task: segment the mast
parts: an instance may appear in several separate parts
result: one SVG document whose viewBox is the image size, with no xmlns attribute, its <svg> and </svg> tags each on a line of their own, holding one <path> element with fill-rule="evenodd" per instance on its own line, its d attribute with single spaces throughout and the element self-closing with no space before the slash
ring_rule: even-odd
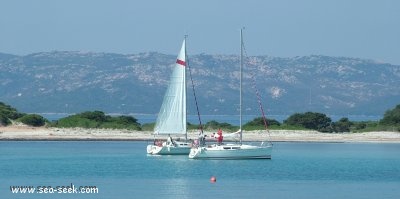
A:
<svg viewBox="0 0 400 199">
<path fill-rule="evenodd" d="M 242 82 L 243 74 L 242 76 L 243 68 L 243 29 L 245 28 L 241 28 L 240 33 L 240 99 L 239 105 L 240 117 L 240 144 L 242 144 Z"/>
<path fill-rule="evenodd" d="M 186 41 L 187 43 L 187 39 L 188 35 L 184 35 L 184 40 L 185 44 L 184 48 L 185 58 L 185 62 L 188 63 L 187 50 L 186 45 L 187 45 Z M 186 109 L 184 110 L 186 113 L 185 115 L 186 119 L 185 119 L 187 123 L 187 97 L 185 97 L 186 103 L 185 101 L 186 107 Z M 185 94 L 187 93 L 186 78 L 186 71 L 185 69 L 185 74 L 184 89 L 186 90 Z M 187 126 L 185 130 L 186 131 L 185 135 L 185 139 L 187 142 Z M 186 70 L 186 67 L 185 68 Z M 186 127 L 186 124 L 185 125 Z"/>
</svg>

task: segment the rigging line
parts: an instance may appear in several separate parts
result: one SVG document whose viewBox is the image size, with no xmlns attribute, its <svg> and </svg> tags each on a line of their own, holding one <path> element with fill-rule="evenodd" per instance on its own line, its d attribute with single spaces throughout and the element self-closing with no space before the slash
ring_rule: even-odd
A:
<svg viewBox="0 0 400 199">
<path fill-rule="evenodd" d="M 190 66 L 189 61 L 187 54 L 188 53 L 185 53 L 186 59 L 186 63 L 188 68 L 189 74 L 191 81 L 193 93 L 195 101 L 196 108 L 199 122 L 200 134 L 201 135 L 203 135 L 203 126 L 201 120 L 198 104 L 196 95 L 195 90 L 194 84 L 193 80 Z"/>
<path fill-rule="evenodd" d="M 258 88 L 257 89 L 255 78 L 256 80 L 255 74 L 256 74 L 254 70 L 251 73 L 252 82 L 253 84 L 253 88 L 254 88 L 256 93 L 257 99 L 261 113 L 262 113 L 262 117 L 264 125 L 269 137 L 269 142 L 271 142 L 271 138 L 270 133 L 268 127 L 268 125 L 264 110 L 262 104 L 262 102 L 260 94 Z M 247 52 L 245 46 L 243 42 L 243 50 L 245 55 L 245 59 L 245 60 L 249 60 L 247 59 L 248 57 Z M 249 61 L 248 64 L 249 65 L 250 65 Z"/>
<path fill-rule="evenodd" d="M 270 132 L 269 132 L 267 119 L 266 118 L 264 109 L 263 109 L 261 97 L 259 91 L 256 86 L 255 75 L 255 74 L 253 71 L 251 77 L 252 75 L 253 88 L 254 88 L 256 93 L 259 106 L 260 109 L 262 114 L 262 118 L 264 123 L 264 125 L 269 137 L 269 140 L 271 140 Z"/>
</svg>

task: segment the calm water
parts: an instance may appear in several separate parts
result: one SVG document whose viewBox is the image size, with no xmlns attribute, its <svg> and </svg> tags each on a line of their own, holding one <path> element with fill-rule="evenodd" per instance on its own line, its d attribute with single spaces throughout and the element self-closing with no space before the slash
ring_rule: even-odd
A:
<svg viewBox="0 0 400 199">
<path fill-rule="evenodd" d="M 147 142 L 18 142 L 0 142 L 0 192 L 1 198 L 132 198 L 243 198 L 400 198 L 400 144 L 308 143 L 274 143 L 273 160 L 190 160 L 185 156 L 148 156 L 144 153 Z M 10 185 L 33 186 L 66 186 L 71 183 L 77 186 L 93 185 L 99 188 L 99 194 L 11 194 Z M 213 184 L 209 180 L 211 176 L 216 176 L 217 182 Z"/>
</svg>

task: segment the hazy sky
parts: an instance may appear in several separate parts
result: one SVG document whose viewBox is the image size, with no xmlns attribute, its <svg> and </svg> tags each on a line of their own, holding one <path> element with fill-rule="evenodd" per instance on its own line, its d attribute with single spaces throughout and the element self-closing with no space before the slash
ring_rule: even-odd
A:
<svg viewBox="0 0 400 199">
<path fill-rule="evenodd" d="M 189 54 L 237 54 L 239 49 L 239 27 L 246 26 L 245 41 L 249 55 L 265 55 L 285 57 L 304 56 L 313 54 L 333 56 L 342 56 L 367 58 L 400 65 L 400 1 L 396 0 L 241 0 L 146 0 L 139 1 L 129 0 L 0 0 L 0 52 L 23 55 L 35 52 L 58 50 L 68 50 L 123 53 L 127 54 L 152 51 L 177 55 L 184 35 L 189 34 L 188 49 Z"/>
</svg>

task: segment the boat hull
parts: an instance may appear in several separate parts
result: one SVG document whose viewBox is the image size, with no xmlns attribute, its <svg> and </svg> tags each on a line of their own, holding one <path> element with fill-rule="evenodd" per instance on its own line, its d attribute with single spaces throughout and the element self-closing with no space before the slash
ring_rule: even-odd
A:
<svg viewBox="0 0 400 199">
<path fill-rule="evenodd" d="M 202 147 L 192 148 L 189 154 L 189 158 L 194 159 L 271 159 L 272 146 L 262 146 L 244 145 L 232 144 L 223 145 L 219 146 L 218 145 L 214 145 L 207 147 Z"/>
<path fill-rule="evenodd" d="M 188 155 L 190 152 L 191 148 L 191 144 L 190 143 L 178 142 L 180 143 L 176 143 L 173 145 L 167 145 L 163 144 L 162 146 L 152 145 L 148 145 L 147 148 L 147 153 L 153 155 Z"/>
</svg>

